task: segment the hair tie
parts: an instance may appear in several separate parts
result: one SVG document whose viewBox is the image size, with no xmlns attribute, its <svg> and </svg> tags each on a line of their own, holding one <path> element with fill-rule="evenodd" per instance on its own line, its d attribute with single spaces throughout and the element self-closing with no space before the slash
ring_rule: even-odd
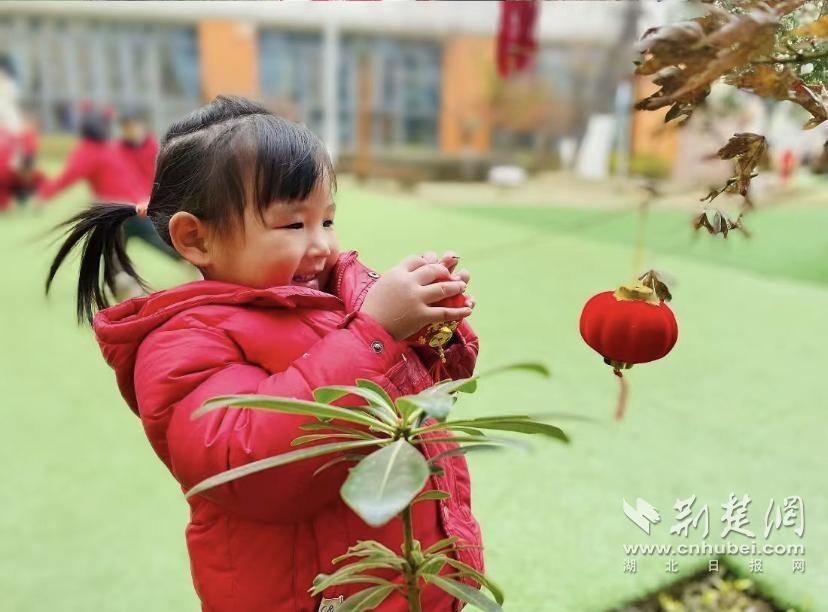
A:
<svg viewBox="0 0 828 612">
<path fill-rule="evenodd" d="M 148 215 L 148 209 L 149 203 L 142 203 L 135 206 L 136 210 L 136 214 L 140 217 L 146 218 Z"/>
</svg>

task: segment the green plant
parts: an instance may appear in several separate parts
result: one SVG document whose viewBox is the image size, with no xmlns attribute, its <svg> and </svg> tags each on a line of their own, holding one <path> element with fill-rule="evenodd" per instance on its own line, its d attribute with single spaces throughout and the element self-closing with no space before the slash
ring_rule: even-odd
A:
<svg viewBox="0 0 828 612">
<path fill-rule="evenodd" d="M 433 489 L 421 492 L 431 473 L 441 472 L 440 461 L 454 455 L 507 446 L 522 446 L 515 439 L 490 436 L 487 430 L 537 434 L 568 443 L 568 437 L 557 427 L 525 414 L 448 420 L 458 394 L 476 391 L 479 375 L 468 378 L 440 382 L 416 394 L 392 399 L 380 386 L 369 380 L 356 380 L 356 386 L 328 386 L 315 389 L 313 401 L 254 395 L 226 396 L 211 399 L 193 413 L 192 419 L 226 405 L 313 416 L 318 420 L 300 426 L 310 433 L 293 439 L 292 445 L 301 446 L 313 442 L 337 441 L 310 446 L 250 463 L 216 475 L 197 484 L 186 493 L 188 498 L 211 488 L 257 472 L 304 459 L 334 453 L 340 454 L 320 468 L 317 472 L 343 460 L 357 461 L 341 488 L 342 499 L 369 525 L 378 527 L 401 514 L 404 530 L 400 554 L 375 541 L 359 541 L 333 562 L 351 561 L 329 575 L 319 574 L 310 590 L 314 596 L 332 586 L 350 583 L 365 583 L 369 586 L 348 599 L 338 608 L 339 612 L 355 612 L 372 609 L 397 590 L 404 594 L 412 612 L 419 612 L 421 583 L 433 584 L 455 597 L 488 612 L 500 611 L 504 595 L 493 581 L 450 555 L 463 547 L 456 537 L 446 538 L 425 549 L 414 536 L 411 507 L 420 501 L 447 498 L 448 492 Z M 458 446 L 428 459 L 417 449 L 432 442 L 454 441 Z M 549 376 L 543 365 L 528 363 L 499 368 L 487 374 L 519 369 Z M 364 406 L 344 408 L 330 403 L 350 395 L 358 396 L 366 402 Z M 366 572 L 387 568 L 404 577 L 401 585 Z M 495 602 L 463 582 L 459 578 L 470 578 L 493 595 Z M 365 456 L 350 453 L 372 447 L 380 447 Z M 447 564 L 452 570 L 450 574 L 439 574 Z"/>
</svg>

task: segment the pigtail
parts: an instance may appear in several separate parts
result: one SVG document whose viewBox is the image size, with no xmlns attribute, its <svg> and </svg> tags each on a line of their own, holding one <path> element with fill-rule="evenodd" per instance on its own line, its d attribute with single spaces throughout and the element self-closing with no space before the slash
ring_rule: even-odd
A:
<svg viewBox="0 0 828 612">
<path fill-rule="evenodd" d="M 80 324 L 87 322 L 91 324 L 96 310 L 104 309 L 110 305 L 105 291 L 107 287 L 114 292 L 115 276 L 121 270 L 137 281 L 143 289 L 147 285 L 135 270 L 126 253 L 121 225 L 128 219 L 137 214 L 135 205 L 127 204 L 96 203 L 60 224 L 55 229 L 66 229 L 66 237 L 50 267 L 45 289 L 47 295 L 58 270 L 72 250 L 82 241 L 82 246 L 77 294 L 77 317 Z"/>
</svg>

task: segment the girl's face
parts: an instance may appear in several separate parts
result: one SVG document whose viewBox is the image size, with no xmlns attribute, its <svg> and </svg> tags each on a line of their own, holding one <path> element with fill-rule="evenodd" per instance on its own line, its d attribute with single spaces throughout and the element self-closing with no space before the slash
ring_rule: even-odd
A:
<svg viewBox="0 0 828 612">
<path fill-rule="evenodd" d="M 231 237 L 212 241 L 211 265 L 205 270 L 207 278 L 257 288 L 292 285 L 326 291 L 330 273 L 339 253 L 334 227 L 335 206 L 328 187 L 321 183 L 305 200 L 298 202 L 273 202 L 263 214 L 264 223 L 252 206 L 245 207 L 244 226 L 237 228 Z"/>
</svg>

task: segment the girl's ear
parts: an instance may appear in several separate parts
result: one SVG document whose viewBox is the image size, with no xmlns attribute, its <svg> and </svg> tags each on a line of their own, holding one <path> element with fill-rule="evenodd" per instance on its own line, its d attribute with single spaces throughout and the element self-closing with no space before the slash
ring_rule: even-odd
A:
<svg viewBox="0 0 828 612">
<path fill-rule="evenodd" d="M 208 267 L 212 263 L 211 252 L 209 245 L 208 227 L 199 218 L 187 212 L 179 211 L 172 216 L 169 222 L 169 231 L 171 240 L 176 251 L 186 260 L 198 268 Z"/>
</svg>

